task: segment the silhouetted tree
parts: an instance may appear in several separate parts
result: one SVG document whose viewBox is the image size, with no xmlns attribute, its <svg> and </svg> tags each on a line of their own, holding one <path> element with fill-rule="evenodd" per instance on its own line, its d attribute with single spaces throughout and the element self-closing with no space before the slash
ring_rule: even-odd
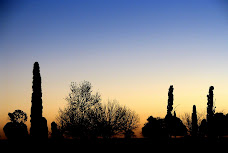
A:
<svg viewBox="0 0 228 153">
<path fill-rule="evenodd" d="M 57 124 L 53 121 L 51 124 L 51 131 L 52 129 L 51 137 L 54 138 L 56 137 L 56 134 L 58 130 L 57 128 Z"/>
<path fill-rule="evenodd" d="M 212 85 L 209 89 L 209 94 L 207 96 L 207 101 L 208 99 L 207 106 L 207 120 L 208 122 L 213 118 L 215 110 L 214 109 L 214 105 L 213 98 L 214 94 L 213 93 L 214 88 Z"/>
<path fill-rule="evenodd" d="M 201 122 L 200 126 L 199 127 L 199 136 L 203 138 L 206 136 L 207 132 L 207 123 L 206 119 L 203 119 Z"/>
<path fill-rule="evenodd" d="M 208 134 L 208 138 L 210 139 L 214 139 L 215 137 L 214 128 L 215 126 L 213 122 L 214 122 L 214 114 L 215 110 L 213 99 L 214 94 L 213 93 L 214 87 L 212 86 L 210 86 L 209 90 L 209 94 L 207 96 L 207 101 L 208 99 L 207 106 L 207 122 Z"/>
<path fill-rule="evenodd" d="M 134 129 L 138 128 L 139 119 L 138 115 L 133 111 L 124 106 L 119 105 L 117 102 L 112 102 L 110 101 L 106 104 L 101 104 L 101 99 L 100 94 L 96 93 L 97 94 L 92 94 L 92 87 L 90 83 L 85 81 L 80 84 L 72 83 L 71 86 L 71 91 L 69 95 L 66 99 L 68 103 L 68 105 L 64 110 L 60 109 L 58 117 L 58 121 L 60 126 L 60 129 L 66 133 L 64 134 L 74 137 L 79 137 L 82 139 L 95 138 L 101 136 L 105 138 L 109 138 L 115 135 L 120 134 L 124 134 L 126 138 L 131 137 Z"/>
<path fill-rule="evenodd" d="M 64 109 L 60 109 L 58 117 L 57 116 L 60 128 L 66 135 L 74 137 L 79 137 L 83 139 L 87 138 L 91 135 L 93 134 L 97 134 L 98 133 L 94 131 L 94 129 L 97 125 L 95 118 L 96 117 L 91 117 L 93 112 L 96 109 L 101 109 L 101 97 L 99 93 L 92 94 L 92 88 L 91 83 L 87 82 L 89 81 L 84 81 L 78 85 L 75 83 L 71 83 L 70 88 L 70 92 L 66 99 L 68 103 L 67 107 Z"/>
<path fill-rule="evenodd" d="M 169 137 L 171 137 L 171 136 L 174 132 L 174 131 L 173 127 L 174 129 L 175 120 L 174 120 L 172 115 L 173 105 L 173 99 L 174 101 L 173 95 L 173 91 L 174 89 L 172 84 L 169 88 L 168 95 L 168 100 L 167 109 L 167 113 L 165 119 L 166 126 L 169 134 Z"/>
<path fill-rule="evenodd" d="M 146 137 L 151 138 L 156 140 L 157 139 L 166 139 L 173 135 L 174 136 L 183 136 L 187 134 L 187 130 L 185 126 L 179 118 L 175 115 L 170 117 L 169 118 L 169 122 L 170 120 L 168 127 L 167 124 L 167 118 L 163 119 L 158 118 L 154 118 L 151 116 L 147 119 L 148 123 L 146 123 L 142 129 L 142 133 L 144 137 Z"/>
<path fill-rule="evenodd" d="M 57 124 L 53 121 L 51 124 L 51 128 L 52 132 L 51 134 L 51 138 L 55 140 L 59 140 L 63 138 L 63 137 L 59 129 L 58 128 Z"/>
<path fill-rule="evenodd" d="M 185 126 L 180 119 L 181 118 L 176 117 L 176 113 L 174 110 L 174 115 L 172 115 L 173 105 L 174 98 L 173 93 L 173 89 L 174 91 L 173 85 L 171 85 L 168 92 L 168 100 L 167 109 L 167 113 L 164 120 L 165 122 L 166 127 L 169 135 L 169 137 L 174 136 L 179 136 L 186 135 L 187 131 L 186 127 Z"/>
<path fill-rule="evenodd" d="M 140 121 L 138 114 L 134 113 L 136 112 L 129 109 L 127 107 L 126 110 L 127 108 L 125 116 L 122 117 L 124 117 L 123 124 L 124 122 L 123 126 L 124 124 L 123 129 L 123 133 L 125 137 L 126 138 L 130 138 L 134 136 L 135 136 L 134 130 L 139 127 L 139 119 Z"/>
<path fill-rule="evenodd" d="M 101 133 L 103 137 L 108 138 L 112 137 L 112 136 L 120 134 L 124 134 L 125 136 L 125 138 L 129 138 L 133 136 L 134 134 L 133 130 L 135 130 L 139 125 L 139 116 L 133 111 L 125 106 L 123 106 L 119 105 L 119 103 L 115 101 L 108 101 L 108 103 L 103 105 L 102 106 L 101 117 L 101 121 L 102 133 Z"/>
<path fill-rule="evenodd" d="M 176 117 L 176 114 L 174 110 L 174 116 L 170 117 L 169 119 L 169 123 L 170 124 L 166 125 L 168 129 L 170 137 L 171 136 L 185 136 L 187 133 L 187 129 L 185 125 L 183 123 L 180 118 Z M 166 121 L 167 124 L 167 118 L 165 119 Z"/>
<path fill-rule="evenodd" d="M 197 118 L 196 107 L 197 106 L 193 105 L 192 121 L 192 133 L 191 133 L 193 137 L 196 137 L 198 132 L 198 123 Z"/>
<path fill-rule="evenodd" d="M 31 121 L 30 119 L 31 124 L 30 133 L 33 138 L 37 140 L 40 139 L 46 139 L 48 138 L 48 134 L 47 121 L 42 115 L 42 108 L 43 110 L 42 101 L 42 97 L 41 84 L 41 80 L 39 64 L 40 63 L 36 62 L 34 63 L 33 74 L 33 84 L 32 88 L 33 90 L 31 104 L 32 104 L 31 109 Z"/>
<path fill-rule="evenodd" d="M 173 99 L 174 101 L 173 95 L 173 91 L 174 89 L 172 84 L 169 89 L 168 95 L 168 99 L 167 112 L 167 117 L 172 116 L 173 104 Z"/>
<path fill-rule="evenodd" d="M 215 113 L 213 118 L 213 122 L 215 126 L 214 127 L 214 132 L 217 138 L 219 138 L 223 136 L 228 135 L 228 120 L 227 115 L 225 115 L 222 113 Z"/>
<path fill-rule="evenodd" d="M 9 122 L 5 125 L 3 129 L 6 136 L 9 140 L 23 140 L 27 138 L 28 136 L 27 126 L 23 123 L 27 121 L 27 114 L 24 112 L 20 110 L 16 110 L 12 113 L 8 113 L 9 119 L 10 117 L 11 122 Z"/>
<path fill-rule="evenodd" d="M 188 113 L 184 113 L 184 114 L 181 118 L 183 122 L 183 123 L 186 127 L 189 135 L 192 131 L 192 122 L 191 115 Z"/>
<path fill-rule="evenodd" d="M 9 119 L 10 117 L 11 122 L 23 123 L 27 121 L 27 114 L 21 110 L 16 110 L 12 113 L 8 113 Z"/>
<path fill-rule="evenodd" d="M 181 119 L 183 122 L 183 123 L 186 127 L 189 135 L 192 135 L 192 112 L 191 114 L 189 113 L 184 113 L 184 114 L 181 118 Z M 199 131 L 199 127 L 201 124 L 201 123 L 205 116 L 205 114 L 203 113 L 196 112 L 197 119 L 198 133 Z"/>
<path fill-rule="evenodd" d="M 147 121 L 148 121 L 144 126 L 142 129 L 142 134 L 144 137 L 149 138 L 156 140 L 163 139 L 167 139 L 168 137 L 168 132 L 164 119 L 156 118 L 153 117 L 153 116 L 149 116 L 151 117 L 148 117 Z"/>
</svg>

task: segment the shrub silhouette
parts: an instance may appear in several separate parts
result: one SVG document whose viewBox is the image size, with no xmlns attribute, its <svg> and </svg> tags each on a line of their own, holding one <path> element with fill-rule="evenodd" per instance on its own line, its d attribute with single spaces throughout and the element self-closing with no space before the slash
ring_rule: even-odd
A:
<svg viewBox="0 0 228 153">
<path fill-rule="evenodd" d="M 60 131 L 57 126 L 57 125 L 54 121 L 51 123 L 51 127 L 52 133 L 51 134 L 51 138 L 55 140 L 63 139 L 63 137 Z"/>
<path fill-rule="evenodd" d="M 185 125 L 183 123 L 180 118 L 176 117 L 176 115 L 172 116 L 170 120 L 172 121 L 169 123 L 169 128 L 171 128 L 171 135 L 176 137 L 177 136 L 185 136 L 187 133 L 187 129 Z"/>
<path fill-rule="evenodd" d="M 152 117 L 154 116 L 149 116 L 151 117 L 148 117 L 147 121 L 148 121 L 144 126 L 142 129 L 142 135 L 145 137 L 157 140 L 158 139 L 166 139 L 168 138 L 168 134 L 167 127 L 166 127 L 164 119 L 156 118 Z"/>
<path fill-rule="evenodd" d="M 10 117 L 11 122 L 9 122 L 4 126 L 3 130 L 5 134 L 6 137 L 10 140 L 19 140 L 26 139 L 28 136 L 27 126 L 23 123 L 27 121 L 27 117 L 26 113 L 20 110 L 16 110 L 12 113 L 8 113 L 9 119 Z"/>
<path fill-rule="evenodd" d="M 215 113 L 213 118 L 213 122 L 215 126 L 214 127 L 214 132 L 217 138 L 219 138 L 223 136 L 228 135 L 228 115 L 224 115 L 223 113 Z"/>
<path fill-rule="evenodd" d="M 208 130 L 207 132 L 207 123 L 206 119 L 203 119 L 201 122 L 201 123 L 199 127 L 199 135 L 202 139 L 203 138 L 207 135 Z"/>
</svg>

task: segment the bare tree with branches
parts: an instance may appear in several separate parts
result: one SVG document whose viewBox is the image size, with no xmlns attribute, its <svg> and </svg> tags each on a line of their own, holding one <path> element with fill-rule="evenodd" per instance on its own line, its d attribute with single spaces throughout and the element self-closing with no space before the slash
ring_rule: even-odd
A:
<svg viewBox="0 0 228 153">
<path fill-rule="evenodd" d="M 133 111 L 125 106 L 121 106 L 118 102 L 114 100 L 115 101 L 108 101 L 108 103 L 104 104 L 102 108 L 103 108 L 103 115 L 102 117 L 104 125 L 105 133 L 103 133 L 105 137 L 110 137 L 114 135 L 120 134 L 124 134 L 126 139 L 127 138 L 131 137 L 134 133 L 133 130 L 135 130 L 139 125 L 139 116 Z"/>
<path fill-rule="evenodd" d="M 92 94 L 92 87 L 90 83 L 86 81 L 79 84 L 72 83 L 70 87 L 70 92 L 66 100 L 68 105 L 64 109 L 60 109 L 57 118 L 59 126 L 62 132 L 72 137 L 89 138 L 95 138 L 101 136 L 105 138 L 109 138 L 115 135 L 124 134 L 126 138 L 130 137 L 134 134 L 133 130 L 137 128 L 139 121 L 139 117 L 136 113 L 125 106 L 121 106 L 117 101 L 109 101 L 105 104 L 101 104 L 101 97 L 99 93 Z"/>
<path fill-rule="evenodd" d="M 181 117 L 181 119 L 183 123 L 186 127 L 188 131 L 189 136 L 190 135 L 192 131 L 192 120 L 191 113 L 184 113 Z M 203 119 L 205 119 L 205 112 L 198 112 L 197 110 L 197 123 L 198 127 L 199 127 Z"/>
</svg>

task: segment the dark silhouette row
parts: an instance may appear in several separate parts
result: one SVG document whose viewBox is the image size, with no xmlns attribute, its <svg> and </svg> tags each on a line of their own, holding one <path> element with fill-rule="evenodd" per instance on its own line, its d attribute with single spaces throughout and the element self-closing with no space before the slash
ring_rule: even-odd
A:
<svg viewBox="0 0 228 153">
<path fill-rule="evenodd" d="M 72 83 L 70 87 L 70 92 L 66 99 L 68 103 L 66 108 L 60 109 L 59 114 L 57 117 L 57 122 L 51 122 L 51 136 L 52 140 L 59 141 L 64 139 L 64 137 L 78 138 L 82 140 L 93 140 L 101 137 L 105 139 L 111 138 L 116 135 L 123 135 L 128 139 L 134 136 L 134 130 L 138 128 L 139 124 L 139 118 L 136 113 L 125 106 L 120 105 L 114 101 L 110 101 L 106 104 L 101 104 L 101 95 L 98 93 L 92 94 L 92 87 L 90 83 L 86 81 L 80 84 Z M 201 139 L 206 139 L 210 142 L 214 142 L 223 136 L 228 135 L 228 113 L 226 116 L 222 113 L 215 113 L 213 86 L 209 87 L 209 92 L 207 96 L 207 112 L 206 119 L 203 119 L 200 124 L 198 123 L 196 105 L 193 105 L 193 109 L 191 119 L 191 127 L 187 128 L 180 118 L 178 118 L 173 110 L 174 97 L 173 93 L 174 89 L 172 85 L 171 85 L 168 91 L 167 113 L 165 118 L 155 118 L 152 116 L 148 117 L 147 122 L 142 129 L 142 135 L 146 138 L 153 140 L 168 141 L 172 138 L 176 138 L 178 136 L 183 136 L 186 138 L 191 137 L 192 142 L 197 142 Z M 42 104 L 42 94 L 40 70 L 39 63 L 35 61 L 33 71 L 33 81 L 32 90 L 33 88 L 31 103 L 31 123 L 30 134 L 29 134 L 25 123 L 27 120 L 27 114 L 21 110 L 16 110 L 12 113 L 8 114 L 10 121 L 5 125 L 3 129 L 7 138 L 11 141 L 26 140 L 31 140 L 37 142 L 46 142 L 48 139 L 48 131 L 47 120 L 42 114 L 43 107 Z"/>
<path fill-rule="evenodd" d="M 33 83 L 32 88 L 33 90 L 31 102 L 31 116 L 30 114 L 31 120 L 30 119 L 31 124 L 30 133 L 31 138 L 35 141 L 45 141 L 48 137 L 48 132 L 47 121 L 42 115 L 42 108 L 43 110 L 42 101 L 41 78 L 40 73 L 39 63 L 35 61 L 33 71 Z M 23 123 L 27 121 L 27 114 L 24 112 L 20 110 L 16 110 L 12 113 L 9 113 L 8 115 L 11 121 L 12 122 L 8 122 L 4 127 L 4 130 L 6 137 L 10 140 L 28 139 L 28 133 L 27 126 Z"/>
<path fill-rule="evenodd" d="M 169 89 L 168 96 L 167 114 L 164 119 L 159 118 L 155 118 L 152 116 L 151 116 L 146 120 L 148 121 L 144 126 L 142 129 L 142 133 L 144 137 L 148 137 L 154 139 L 162 140 L 170 138 L 171 138 L 171 136 L 177 137 L 175 136 L 182 136 L 187 134 L 187 129 L 180 119 L 181 118 L 176 117 L 176 113 L 175 110 L 172 116 L 173 106 L 173 100 L 174 102 L 173 93 L 174 88 L 173 88 L 172 84 Z"/>
<path fill-rule="evenodd" d="M 189 130 L 190 135 L 191 136 L 192 142 L 198 142 L 197 140 L 207 139 L 209 143 L 210 142 L 215 142 L 220 138 L 224 136 L 228 135 L 228 114 L 224 115 L 223 113 L 215 113 L 215 108 L 213 99 L 214 95 L 213 92 L 214 88 L 212 85 L 209 89 L 209 93 L 207 96 L 207 113 L 206 118 L 201 121 L 200 125 L 198 125 L 196 106 L 197 105 L 193 105 L 193 110 L 191 118 L 191 126 Z M 159 118 L 155 118 L 151 116 L 147 119 L 148 122 L 146 123 L 142 129 L 142 133 L 144 137 L 146 137 L 154 139 L 162 140 L 171 138 L 172 136 L 176 137 L 177 136 L 185 136 L 185 137 L 189 136 L 187 131 L 189 131 L 186 127 L 178 117 L 176 117 L 176 112 L 174 111 L 172 116 L 173 104 L 173 86 L 171 85 L 169 89 L 168 96 L 167 114 L 164 119 Z"/>
</svg>

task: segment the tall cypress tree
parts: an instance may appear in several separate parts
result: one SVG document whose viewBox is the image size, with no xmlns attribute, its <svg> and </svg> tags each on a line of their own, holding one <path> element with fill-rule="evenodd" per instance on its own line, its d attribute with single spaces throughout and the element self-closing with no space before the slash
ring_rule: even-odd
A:
<svg viewBox="0 0 228 153">
<path fill-rule="evenodd" d="M 208 134 L 208 138 L 212 140 L 213 139 L 215 138 L 214 127 L 215 126 L 213 122 L 214 114 L 214 104 L 213 99 L 214 95 L 213 93 L 214 87 L 212 86 L 210 86 L 209 90 L 209 94 L 207 96 L 207 101 L 208 99 L 207 106 L 207 122 Z"/>
<path fill-rule="evenodd" d="M 167 114 L 165 118 L 165 122 L 167 130 L 169 137 L 171 137 L 174 133 L 175 135 L 175 127 L 174 129 L 175 125 L 174 126 L 175 122 L 175 118 L 172 116 L 173 104 L 173 91 L 174 89 L 172 84 L 169 88 L 168 95 L 168 99 L 167 110 Z"/>
<path fill-rule="evenodd" d="M 174 101 L 173 95 L 173 91 L 174 89 L 172 84 L 169 89 L 168 95 L 168 99 L 167 112 L 167 117 L 173 116 L 172 115 L 171 113 L 173 109 L 173 99 Z"/>
<path fill-rule="evenodd" d="M 213 117 L 214 113 L 213 106 L 214 105 L 213 102 L 213 98 L 214 94 L 213 93 L 214 88 L 212 85 L 209 89 L 209 94 L 207 96 L 208 101 L 207 104 L 207 121 L 210 122 L 210 121 Z"/>
<path fill-rule="evenodd" d="M 32 90 L 33 90 L 31 102 L 31 116 L 30 114 L 31 120 L 30 119 L 31 124 L 30 133 L 33 138 L 38 139 L 42 138 L 45 135 L 47 127 L 46 119 L 43 117 L 42 116 L 42 108 L 43 110 L 42 101 L 42 95 L 41 84 L 41 80 L 39 64 L 40 63 L 36 62 L 34 63 L 33 74 L 33 81 Z"/>
<path fill-rule="evenodd" d="M 197 106 L 193 105 L 192 119 L 192 136 L 195 137 L 197 136 L 198 130 L 197 118 L 196 107 Z"/>
</svg>

